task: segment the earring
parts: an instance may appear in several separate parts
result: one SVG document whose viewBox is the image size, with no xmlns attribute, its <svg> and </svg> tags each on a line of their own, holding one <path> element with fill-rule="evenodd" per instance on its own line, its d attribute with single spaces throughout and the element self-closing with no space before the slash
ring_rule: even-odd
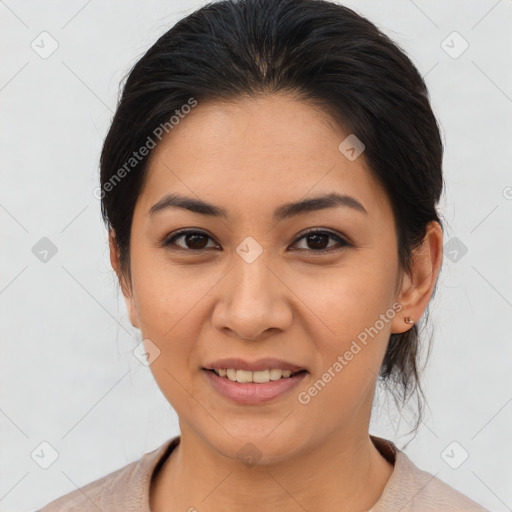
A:
<svg viewBox="0 0 512 512">
<path fill-rule="evenodd" d="M 414 320 L 410 317 L 408 317 L 410 316 L 406 317 L 404 321 L 406 322 L 404 323 L 410 324 L 414 324 Z"/>
</svg>

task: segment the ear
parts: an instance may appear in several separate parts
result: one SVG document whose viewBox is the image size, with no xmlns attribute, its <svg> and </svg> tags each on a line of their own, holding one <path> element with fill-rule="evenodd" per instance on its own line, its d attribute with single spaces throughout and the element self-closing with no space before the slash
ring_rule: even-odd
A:
<svg viewBox="0 0 512 512">
<path fill-rule="evenodd" d="M 110 259 L 112 267 L 117 275 L 124 298 L 128 314 L 132 325 L 140 330 L 140 325 L 135 300 L 130 285 L 121 269 L 120 260 L 119 249 L 116 242 L 114 230 L 110 229 L 109 232 L 109 239 Z"/>
<path fill-rule="evenodd" d="M 391 326 L 391 333 L 401 333 L 410 329 L 414 325 L 405 323 L 405 317 L 411 317 L 414 323 L 418 322 L 426 309 L 431 298 L 442 263 L 443 255 L 443 233 L 440 224 L 432 220 L 428 225 L 422 245 L 413 252 L 413 261 L 410 273 L 404 275 L 397 300 L 401 303 L 403 309 L 393 319 Z"/>
</svg>

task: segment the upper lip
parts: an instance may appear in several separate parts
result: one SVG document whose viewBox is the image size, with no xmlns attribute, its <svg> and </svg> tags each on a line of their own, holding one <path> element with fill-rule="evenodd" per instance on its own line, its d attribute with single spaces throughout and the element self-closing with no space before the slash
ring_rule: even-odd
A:
<svg viewBox="0 0 512 512">
<path fill-rule="evenodd" d="M 277 358 L 264 358 L 253 361 L 248 361 L 238 358 L 225 358 L 216 360 L 206 365 L 204 368 L 208 370 L 217 369 L 237 369 L 249 371 L 260 371 L 273 368 L 285 370 L 289 370 L 293 373 L 306 369 L 304 368 Z"/>
</svg>

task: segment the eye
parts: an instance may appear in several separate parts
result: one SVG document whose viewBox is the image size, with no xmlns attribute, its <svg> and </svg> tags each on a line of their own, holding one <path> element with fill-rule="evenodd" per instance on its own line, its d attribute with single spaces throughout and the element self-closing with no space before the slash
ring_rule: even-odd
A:
<svg viewBox="0 0 512 512">
<path fill-rule="evenodd" d="M 189 230 L 187 231 L 183 231 L 165 240 L 163 244 L 165 247 L 174 246 L 178 247 L 180 249 L 194 251 L 201 251 L 207 248 L 212 248 L 212 246 L 208 247 L 207 242 L 208 239 L 212 240 L 210 236 L 203 232 Z M 182 243 L 178 245 L 177 241 L 182 239 Z M 219 247 L 214 244 L 214 248 Z"/>
<path fill-rule="evenodd" d="M 328 231 L 318 230 L 311 229 L 294 242 L 294 245 L 303 239 L 308 247 L 299 248 L 299 250 L 306 250 L 310 249 L 314 252 L 331 251 L 332 247 L 336 247 L 336 244 L 332 245 L 327 245 L 330 238 L 338 242 L 338 248 L 339 248 L 351 245 L 339 236 Z"/>
<path fill-rule="evenodd" d="M 299 247 L 298 250 L 308 250 L 311 252 L 331 251 L 337 244 L 339 248 L 351 245 L 339 236 L 329 231 L 315 229 L 311 229 L 295 241 L 293 245 L 297 245 L 301 240 L 305 240 L 306 247 Z M 170 237 L 162 243 L 166 247 L 175 248 L 192 251 L 202 251 L 205 249 L 218 248 L 219 246 L 215 244 L 208 246 L 208 240 L 213 241 L 211 237 L 202 231 L 186 230 L 178 233 Z M 329 245 L 329 239 L 337 241 L 339 243 Z"/>
</svg>

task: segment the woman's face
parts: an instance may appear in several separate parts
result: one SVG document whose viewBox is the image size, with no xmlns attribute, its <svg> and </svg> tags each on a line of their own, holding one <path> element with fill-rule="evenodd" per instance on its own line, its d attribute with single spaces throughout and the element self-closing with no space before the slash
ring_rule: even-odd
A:
<svg viewBox="0 0 512 512">
<path fill-rule="evenodd" d="M 391 206 L 383 191 L 374 182 L 361 155 L 338 148 L 347 135 L 309 105 L 282 94 L 222 104 L 200 102 L 153 151 L 146 182 L 135 207 L 131 232 L 131 290 L 126 293 L 132 323 L 142 331 L 157 384 L 179 416 L 182 435 L 189 431 L 222 454 L 233 457 L 245 443 L 253 442 L 263 460 L 274 461 L 310 450 L 330 437 L 366 433 L 376 380 L 390 333 L 406 331 L 398 300 L 399 271 L 396 234 Z M 223 395 L 215 384 L 222 379 L 205 370 L 222 358 L 239 358 L 250 364 L 264 358 L 275 358 L 307 371 L 294 378 L 292 387 L 280 380 L 267 384 L 223 384 L 237 397 Z M 169 194 L 212 205 L 195 211 L 164 203 Z M 347 200 L 321 201 L 297 208 L 290 205 L 333 194 Z M 177 235 L 184 230 L 195 232 L 195 236 Z M 282 392 L 271 398 L 272 386 Z M 254 386 L 263 386 L 251 396 Z"/>
</svg>

